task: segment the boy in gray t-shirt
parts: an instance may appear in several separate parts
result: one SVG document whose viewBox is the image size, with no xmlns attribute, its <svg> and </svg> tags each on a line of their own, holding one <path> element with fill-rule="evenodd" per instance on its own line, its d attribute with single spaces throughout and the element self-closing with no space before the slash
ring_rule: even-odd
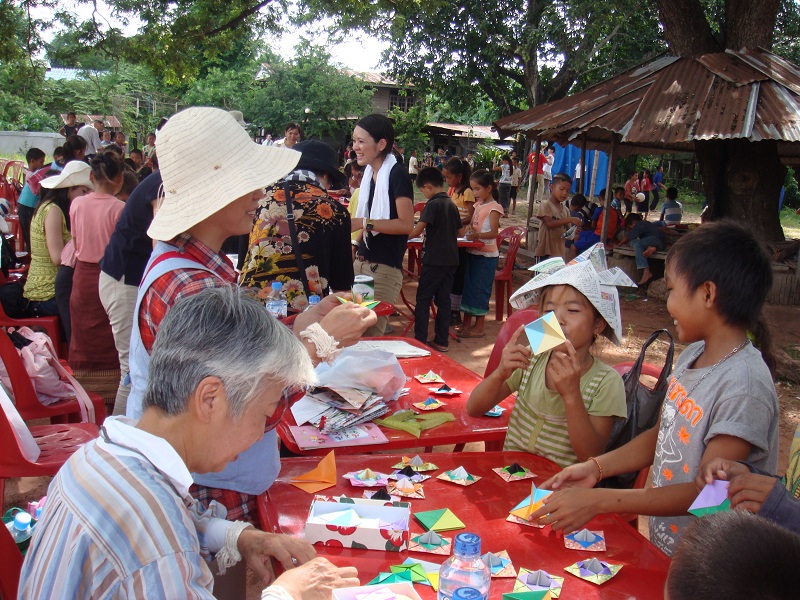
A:
<svg viewBox="0 0 800 600">
<path fill-rule="evenodd" d="M 700 471 L 701 460 L 709 440 L 719 435 L 728 435 L 744 440 L 754 446 L 746 462 L 771 473 L 776 471 L 778 451 L 778 401 L 771 375 L 758 350 L 748 342 L 743 348 L 715 368 L 687 369 L 704 350 L 704 342 L 690 344 L 680 355 L 664 401 L 653 467 L 653 487 L 657 487 L 692 482 Z M 676 517 L 649 517 L 650 541 L 670 556 L 682 532 L 696 517 L 687 515 Z"/>
</svg>

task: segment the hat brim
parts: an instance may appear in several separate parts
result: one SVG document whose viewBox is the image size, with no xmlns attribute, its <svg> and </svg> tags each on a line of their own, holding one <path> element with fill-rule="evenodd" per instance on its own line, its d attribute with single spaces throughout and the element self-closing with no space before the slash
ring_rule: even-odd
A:
<svg viewBox="0 0 800 600">
<path fill-rule="evenodd" d="M 330 189 L 337 190 L 346 189 L 348 186 L 348 178 L 340 171 L 324 161 L 313 158 L 302 157 L 298 163 L 297 168 L 310 170 L 316 172 L 322 172 L 328 175 L 331 185 Z"/>
<path fill-rule="evenodd" d="M 250 141 L 238 151 L 228 156 L 212 169 L 196 180 L 192 188 L 177 192 L 170 187 L 167 173 L 162 169 L 164 180 L 164 199 L 148 230 L 148 235 L 155 240 L 168 241 L 208 218 L 239 198 L 271 184 L 293 171 L 302 154 L 291 149 L 260 145 Z M 218 199 L 214 202 L 200 201 L 210 198 Z"/>
<path fill-rule="evenodd" d="M 68 168 L 71 163 L 67 164 L 61 173 L 42 179 L 40 185 L 47 189 L 61 189 L 79 186 L 85 186 L 94 191 L 95 187 L 90 177 L 91 168 L 85 163 L 79 162 L 76 164 L 86 166 L 77 171 Z"/>
</svg>

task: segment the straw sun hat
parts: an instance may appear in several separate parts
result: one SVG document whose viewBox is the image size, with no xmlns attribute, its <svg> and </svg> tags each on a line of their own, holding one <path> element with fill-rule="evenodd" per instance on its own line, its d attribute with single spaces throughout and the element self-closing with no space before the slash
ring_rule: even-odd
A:
<svg viewBox="0 0 800 600">
<path fill-rule="evenodd" d="M 259 145 L 252 141 L 247 133 L 227 111 L 213 108 L 193 107 L 184 110 L 171 117 L 158 134 L 156 146 L 163 183 L 164 199 L 148 230 L 148 235 L 155 240 L 168 241 L 214 214 L 240 197 L 271 184 L 293 170 L 300 158 L 300 153 L 293 150 Z"/>
<path fill-rule="evenodd" d="M 66 164 L 60 174 L 48 177 L 44 179 L 40 182 L 42 187 L 49 189 L 55 189 L 68 188 L 78 186 L 86 186 L 94 191 L 94 185 L 90 179 L 91 167 L 84 162 L 75 160 Z"/>
</svg>

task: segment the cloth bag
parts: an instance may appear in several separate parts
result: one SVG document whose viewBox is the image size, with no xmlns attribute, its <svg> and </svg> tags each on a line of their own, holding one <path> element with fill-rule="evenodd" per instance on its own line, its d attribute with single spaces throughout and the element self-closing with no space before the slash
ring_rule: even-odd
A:
<svg viewBox="0 0 800 600">
<path fill-rule="evenodd" d="M 606 448 L 606 452 L 616 449 L 626 444 L 642 432 L 653 427 L 658 421 L 662 405 L 666 395 L 672 370 L 674 353 L 674 340 L 666 328 L 653 332 L 643 345 L 639 355 L 631 369 L 622 376 L 626 395 L 627 419 L 615 422 Z M 642 384 L 640 378 L 646 350 L 663 333 L 669 340 L 669 347 L 664 364 L 656 384 L 652 389 Z M 624 489 L 633 487 L 637 473 L 633 472 L 610 477 L 601 481 L 597 487 Z"/>
<path fill-rule="evenodd" d="M 35 332 L 26 326 L 13 330 L 9 334 L 17 349 L 26 371 L 32 382 L 39 401 L 46 406 L 62 401 L 75 398 L 80 406 L 82 422 L 95 422 L 94 406 L 86 392 L 80 384 L 64 367 L 59 361 L 49 336 L 41 332 Z M 0 362 L 0 378 L 8 389 L 12 389 L 11 381 L 5 365 Z"/>
</svg>

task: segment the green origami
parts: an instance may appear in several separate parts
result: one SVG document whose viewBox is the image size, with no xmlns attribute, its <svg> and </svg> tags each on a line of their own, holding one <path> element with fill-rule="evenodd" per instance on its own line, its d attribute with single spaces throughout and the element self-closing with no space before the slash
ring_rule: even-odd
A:
<svg viewBox="0 0 800 600">
<path fill-rule="evenodd" d="M 450 509 L 439 509 L 436 510 L 414 513 L 414 517 L 429 531 L 448 531 L 465 528 L 464 522 L 463 524 Z"/>
<path fill-rule="evenodd" d="M 542 590 L 540 591 L 534 591 L 516 592 L 504 593 L 501 600 L 545 600 L 551 598 L 549 590 Z"/>
<path fill-rule="evenodd" d="M 388 573 L 384 572 L 380 572 L 373 580 L 367 583 L 367 585 L 378 585 L 396 583 L 413 583 L 412 575 L 410 571 L 403 571 L 401 572 L 392 572 Z"/>
<path fill-rule="evenodd" d="M 413 583 L 424 582 L 428 581 L 425 571 L 422 565 L 418 563 L 411 564 L 405 564 L 390 566 L 390 571 L 395 574 L 409 574 Z"/>
</svg>

